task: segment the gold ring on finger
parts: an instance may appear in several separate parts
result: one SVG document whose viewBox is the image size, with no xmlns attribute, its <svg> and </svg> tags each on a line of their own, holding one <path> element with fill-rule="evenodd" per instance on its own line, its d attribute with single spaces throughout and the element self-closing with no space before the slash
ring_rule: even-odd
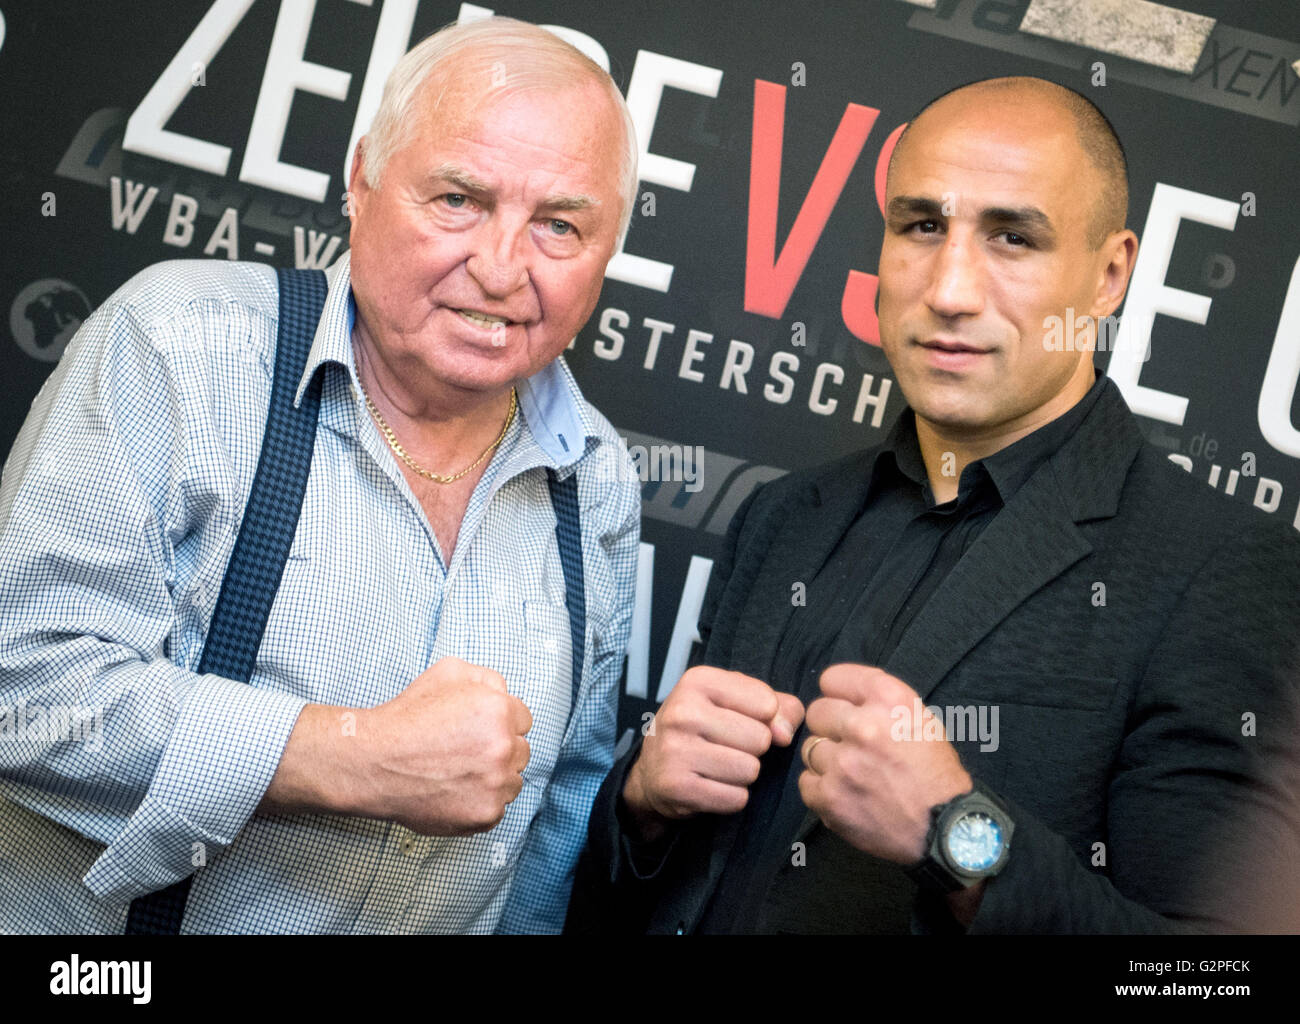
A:
<svg viewBox="0 0 1300 1024">
<path fill-rule="evenodd" d="M 810 761 L 814 750 L 818 744 L 827 738 L 824 736 L 818 736 L 813 738 L 805 744 L 802 753 L 802 759 L 807 769 L 815 774 L 820 776 L 822 773 L 815 768 Z"/>
</svg>

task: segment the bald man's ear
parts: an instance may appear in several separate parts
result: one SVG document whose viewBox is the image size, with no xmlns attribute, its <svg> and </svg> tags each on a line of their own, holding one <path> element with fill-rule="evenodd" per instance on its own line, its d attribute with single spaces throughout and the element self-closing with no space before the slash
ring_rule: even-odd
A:
<svg viewBox="0 0 1300 1024">
<path fill-rule="evenodd" d="M 1135 266 L 1139 242 L 1133 230 L 1125 229 L 1109 235 L 1101 248 L 1103 263 L 1099 270 L 1094 304 L 1091 312 L 1094 317 L 1110 316 L 1122 303 L 1133 270 Z"/>
</svg>

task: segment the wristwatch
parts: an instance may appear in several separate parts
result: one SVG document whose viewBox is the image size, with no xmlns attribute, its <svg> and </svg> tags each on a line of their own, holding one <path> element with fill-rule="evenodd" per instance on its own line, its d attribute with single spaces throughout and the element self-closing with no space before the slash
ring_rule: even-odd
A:
<svg viewBox="0 0 1300 1024">
<path fill-rule="evenodd" d="M 1009 810 L 999 798 L 975 779 L 971 790 L 931 809 L 931 823 L 926 840 L 926 854 L 918 864 L 906 869 L 906 873 L 923 888 L 933 892 L 948 893 L 960 890 L 999 873 L 1008 861 L 1014 826 Z"/>
</svg>

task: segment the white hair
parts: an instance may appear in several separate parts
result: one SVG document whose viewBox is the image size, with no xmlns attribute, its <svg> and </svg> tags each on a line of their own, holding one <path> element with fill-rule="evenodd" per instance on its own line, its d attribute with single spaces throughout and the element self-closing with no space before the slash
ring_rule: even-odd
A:
<svg viewBox="0 0 1300 1024">
<path fill-rule="evenodd" d="M 364 140 L 362 156 L 364 178 L 370 187 L 378 188 L 387 160 L 409 141 L 415 121 L 411 114 L 422 86 L 436 70 L 463 56 L 469 61 L 460 70 L 489 77 L 492 83 L 478 96 L 479 102 L 536 89 L 553 89 L 571 86 L 584 78 L 603 85 L 623 119 L 624 146 L 620 169 L 621 208 L 618 235 L 620 250 L 636 200 L 638 147 L 630 111 L 617 85 L 601 66 L 559 36 L 539 26 L 516 19 L 496 16 L 461 24 L 451 24 L 425 38 L 400 59 L 386 80 L 380 104 Z M 429 110 L 435 111 L 447 89 L 446 85 L 431 98 Z"/>
</svg>

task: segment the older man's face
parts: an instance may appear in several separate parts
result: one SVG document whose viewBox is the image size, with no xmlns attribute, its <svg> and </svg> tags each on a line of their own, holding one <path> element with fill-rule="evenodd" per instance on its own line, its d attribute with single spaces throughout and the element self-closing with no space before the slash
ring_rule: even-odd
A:
<svg viewBox="0 0 1300 1024">
<path fill-rule="evenodd" d="M 410 382 L 413 393 L 434 384 L 472 391 L 496 391 L 539 370 L 562 352 L 595 308 L 606 265 L 615 248 L 620 216 L 619 171 L 621 126 L 611 99 L 594 83 L 581 83 L 558 92 L 514 94 L 485 105 L 475 104 L 473 82 L 445 93 L 435 113 L 420 101 L 412 141 L 389 157 L 377 189 L 370 189 L 354 169 L 351 275 L 361 326 L 390 368 Z"/>
<path fill-rule="evenodd" d="M 887 221 L 879 268 L 879 315 L 882 345 L 907 399 L 920 418 L 952 435 L 977 436 L 1034 427 L 1064 411 L 1058 396 L 1080 397 L 1092 372 L 1089 352 L 1051 350 L 1044 342 L 1047 318 L 1110 313 L 1098 296 L 1107 259 L 1089 248 L 1088 233 L 1099 177 L 1080 148 L 1068 117 L 1047 103 L 1014 101 L 1009 95 L 986 101 L 959 95 L 933 108 L 911 128 L 892 168 L 886 200 Z"/>
</svg>

